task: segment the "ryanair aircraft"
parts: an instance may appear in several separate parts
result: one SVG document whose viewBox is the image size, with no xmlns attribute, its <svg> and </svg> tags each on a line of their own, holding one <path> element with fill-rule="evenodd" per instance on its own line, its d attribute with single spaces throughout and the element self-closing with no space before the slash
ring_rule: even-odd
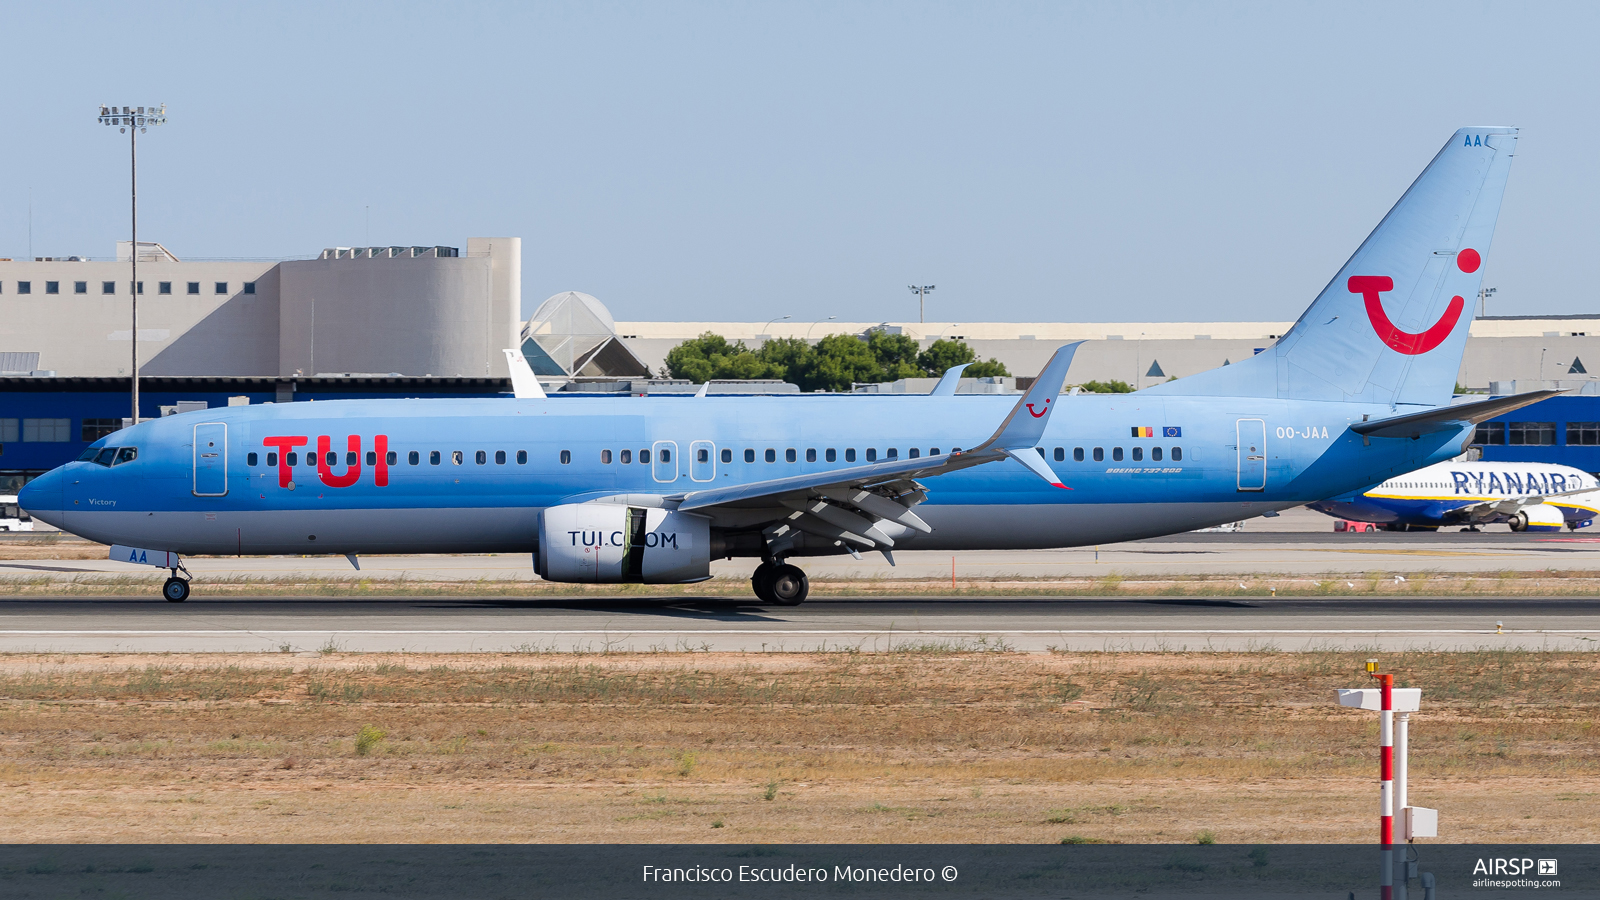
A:
<svg viewBox="0 0 1600 900">
<path fill-rule="evenodd" d="M 1382 524 L 1396 530 L 1433 530 L 1443 526 L 1461 525 L 1473 530 L 1487 523 L 1507 523 L 1512 531 L 1559 531 L 1563 525 L 1573 530 L 1590 525 L 1600 510 L 1600 480 L 1571 467 L 1535 463 L 1477 462 L 1452 461 L 1438 464 L 1387 481 L 1367 490 L 1310 504 L 1310 508 L 1344 520 Z"/>
<path fill-rule="evenodd" d="M 1544 398 L 1548 391 L 1449 406 L 1486 257 L 1518 136 L 1514 127 L 1473 127 L 1457 132 L 1277 344 L 1245 361 L 1125 395 L 1062 395 L 1075 345 L 1061 347 L 1021 399 L 954 395 L 952 379 L 928 396 L 546 397 L 514 351 L 514 398 L 359 400 L 232 407 L 176 415 L 120 430 L 23 488 L 20 502 L 39 519 L 112 547 L 113 558 L 168 567 L 167 599 L 188 597 L 184 554 L 344 554 L 530 551 L 539 576 L 564 583 L 691 583 L 709 578 L 712 559 L 750 558 L 754 593 L 768 603 L 797 604 L 807 597 L 804 557 L 907 549 L 950 550 L 1067 547 L 1183 532 L 1340 495 L 1457 456 L 1478 422 Z"/>
</svg>

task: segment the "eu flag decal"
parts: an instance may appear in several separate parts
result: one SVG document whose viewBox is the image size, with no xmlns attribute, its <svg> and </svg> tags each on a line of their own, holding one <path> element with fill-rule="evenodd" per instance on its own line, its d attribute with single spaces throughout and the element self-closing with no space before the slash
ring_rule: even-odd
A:
<svg viewBox="0 0 1600 900">
<path fill-rule="evenodd" d="M 1135 438 L 1148 437 L 1154 437 L 1154 428 L 1147 426 L 1133 426 L 1131 429 L 1131 436 Z"/>
<path fill-rule="evenodd" d="M 1173 426 L 1165 426 L 1163 429 L 1163 437 L 1170 438 L 1180 438 L 1182 435 L 1181 427 Z"/>
</svg>

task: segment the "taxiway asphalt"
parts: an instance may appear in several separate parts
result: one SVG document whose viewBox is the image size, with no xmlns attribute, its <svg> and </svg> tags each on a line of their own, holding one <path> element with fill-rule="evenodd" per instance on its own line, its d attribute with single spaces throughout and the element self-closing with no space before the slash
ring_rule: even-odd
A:
<svg viewBox="0 0 1600 900">
<path fill-rule="evenodd" d="M 1500 649 L 1588 650 L 1600 648 L 1600 598 L 1326 598 L 1312 599 L 1116 598 L 975 598 L 816 599 L 794 609 L 722 598 L 513 600 L 481 598 L 303 599 L 237 597 L 208 599 L 198 595 L 185 604 L 168 604 L 154 598 L 0 599 L 0 652 L 487 652 L 798 651 L 935 647 L 1007 648 L 1020 651 L 1186 650 L 1455 650 Z"/>
</svg>

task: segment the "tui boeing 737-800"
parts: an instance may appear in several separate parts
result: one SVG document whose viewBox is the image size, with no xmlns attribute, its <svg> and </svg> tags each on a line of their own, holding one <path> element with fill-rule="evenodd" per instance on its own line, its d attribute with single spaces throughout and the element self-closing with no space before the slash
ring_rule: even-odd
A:
<svg viewBox="0 0 1600 900">
<path fill-rule="evenodd" d="M 1237 363 L 1125 395 L 1062 394 L 1075 345 L 1061 347 L 1023 397 L 954 396 L 948 381 L 929 396 L 546 397 L 520 358 L 513 359 L 514 397 L 467 400 L 354 400 L 233 407 L 180 414 L 123 429 L 90 446 L 79 460 L 45 474 L 24 487 L 19 501 L 37 518 L 112 546 L 113 558 L 168 567 L 167 599 L 188 597 L 182 554 L 357 553 L 531 552 L 539 576 L 562 582 L 690 583 L 709 578 L 712 559 L 758 558 L 751 585 L 766 603 L 796 604 L 807 597 L 807 577 L 792 561 L 809 556 L 916 549 L 949 550 L 1065 547 L 1175 533 L 1337 496 L 1455 456 L 1481 421 L 1549 396 L 1543 392 L 1450 406 L 1484 258 L 1489 248 L 1517 138 L 1513 127 L 1473 127 L 1455 134 L 1289 331 L 1269 349 Z"/>
</svg>

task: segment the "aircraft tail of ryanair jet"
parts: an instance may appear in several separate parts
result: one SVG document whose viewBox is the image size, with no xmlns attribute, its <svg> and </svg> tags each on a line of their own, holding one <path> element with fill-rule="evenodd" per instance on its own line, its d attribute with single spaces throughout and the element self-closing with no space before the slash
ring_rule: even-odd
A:
<svg viewBox="0 0 1600 900">
<path fill-rule="evenodd" d="M 1149 389 L 1154 393 L 1379 403 L 1395 407 L 1435 407 L 1450 403 L 1481 284 L 1481 268 L 1488 253 L 1517 141 L 1515 127 L 1465 127 L 1456 132 L 1293 326 L 1276 344 L 1248 360 Z"/>
</svg>

